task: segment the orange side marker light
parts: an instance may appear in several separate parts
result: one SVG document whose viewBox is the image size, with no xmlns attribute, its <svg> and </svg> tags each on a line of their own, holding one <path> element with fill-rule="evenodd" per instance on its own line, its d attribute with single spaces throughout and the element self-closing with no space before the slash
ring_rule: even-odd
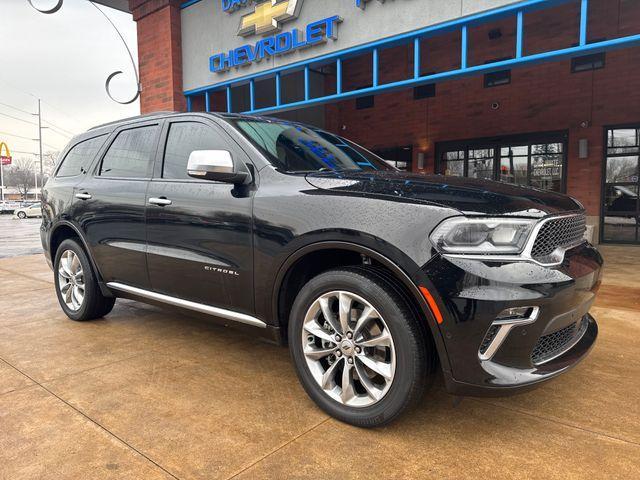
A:
<svg viewBox="0 0 640 480">
<path fill-rule="evenodd" d="M 427 288 L 421 285 L 419 288 L 424 297 L 436 320 L 438 324 L 443 324 L 443 318 L 442 314 L 439 309 L 435 300 Z"/>
</svg>

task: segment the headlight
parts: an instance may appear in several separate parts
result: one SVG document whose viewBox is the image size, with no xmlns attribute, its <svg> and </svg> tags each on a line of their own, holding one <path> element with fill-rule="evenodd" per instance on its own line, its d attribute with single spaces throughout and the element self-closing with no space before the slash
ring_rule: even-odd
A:
<svg viewBox="0 0 640 480">
<path fill-rule="evenodd" d="M 518 254 L 523 250 L 537 220 L 498 218 L 477 218 L 455 217 L 444 221 L 433 231 L 430 238 L 436 249 L 444 253 L 473 254 Z"/>
</svg>

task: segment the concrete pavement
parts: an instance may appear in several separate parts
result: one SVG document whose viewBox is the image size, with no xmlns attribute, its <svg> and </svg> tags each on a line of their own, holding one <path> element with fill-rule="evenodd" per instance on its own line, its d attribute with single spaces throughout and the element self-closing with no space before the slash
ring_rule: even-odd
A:
<svg viewBox="0 0 640 480">
<path fill-rule="evenodd" d="M 531 393 L 503 399 L 466 399 L 456 408 L 438 380 L 419 408 L 390 426 L 379 430 L 362 430 L 334 421 L 313 405 L 299 385 L 286 350 L 200 320 L 131 301 L 119 300 L 112 314 L 103 320 L 77 324 L 65 318 L 56 301 L 51 273 L 41 255 L 0 259 L 0 479 L 166 478 L 192 479 L 345 478 L 638 478 L 640 462 L 640 248 L 605 247 L 607 266 L 601 294 L 592 312 L 600 324 L 600 338 L 592 354 L 573 371 Z"/>
</svg>

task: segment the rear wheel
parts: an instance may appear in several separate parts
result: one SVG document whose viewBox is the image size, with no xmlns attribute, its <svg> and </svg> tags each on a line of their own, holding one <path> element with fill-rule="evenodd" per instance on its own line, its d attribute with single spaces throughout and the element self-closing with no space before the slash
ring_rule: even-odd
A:
<svg viewBox="0 0 640 480">
<path fill-rule="evenodd" d="M 430 364 L 428 358 L 430 345 L 426 344 L 419 325 L 410 307 L 389 281 L 372 271 L 359 267 L 328 271 L 314 278 L 303 287 L 293 305 L 289 325 L 289 340 L 291 352 L 299 377 L 306 391 L 321 408 L 338 419 L 357 426 L 370 427 L 379 426 L 390 422 L 421 398 Z"/>
<path fill-rule="evenodd" d="M 92 320 L 106 315 L 113 309 L 115 298 L 102 295 L 90 262 L 83 248 L 76 240 L 69 239 L 62 242 L 56 253 L 54 265 L 55 286 L 59 302 L 66 315 L 73 320 L 80 321 Z"/>
</svg>

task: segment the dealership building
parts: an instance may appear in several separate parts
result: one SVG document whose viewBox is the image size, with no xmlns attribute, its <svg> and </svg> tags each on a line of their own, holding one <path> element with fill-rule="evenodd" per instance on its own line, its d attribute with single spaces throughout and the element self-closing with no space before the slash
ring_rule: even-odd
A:
<svg viewBox="0 0 640 480">
<path fill-rule="evenodd" d="M 104 0 L 99 3 L 130 12 L 137 23 L 142 113 L 162 110 L 225 111 L 270 115 L 313 124 L 356 141 L 402 169 L 418 173 L 482 178 L 567 193 L 583 203 L 594 231 L 594 241 L 640 244 L 639 160 L 640 156 L 640 0 L 299 0 Z"/>
</svg>

